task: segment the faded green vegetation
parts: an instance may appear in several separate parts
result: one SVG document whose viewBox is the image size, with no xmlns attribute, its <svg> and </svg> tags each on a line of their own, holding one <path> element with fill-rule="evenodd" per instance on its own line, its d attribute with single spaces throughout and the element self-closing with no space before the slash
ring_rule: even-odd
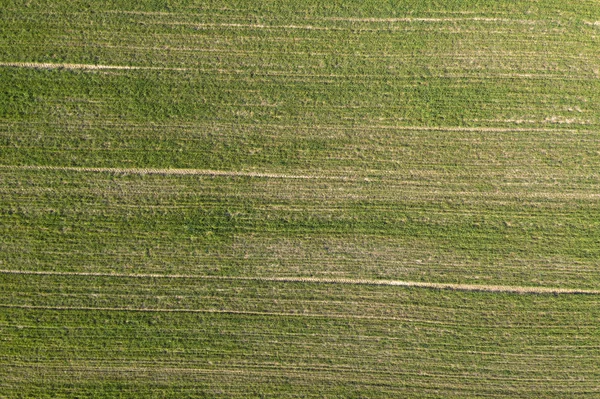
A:
<svg viewBox="0 0 600 399">
<path fill-rule="evenodd" d="M 0 269 L 4 271 L 47 271 L 54 275 L 0 273 L 0 397 L 516 397 L 595 397 L 599 386 L 598 296 L 463 292 L 402 287 L 206 278 L 200 276 L 377 279 L 440 283 L 600 290 L 600 121 L 599 8 L 596 1 L 423 1 L 391 2 L 241 1 L 97 1 L 0 2 Z M 147 169 L 200 169 L 198 174 L 145 173 Z M 128 278 L 127 274 L 183 275 L 190 278 Z M 118 168 L 92 171 L 76 168 Z"/>
</svg>

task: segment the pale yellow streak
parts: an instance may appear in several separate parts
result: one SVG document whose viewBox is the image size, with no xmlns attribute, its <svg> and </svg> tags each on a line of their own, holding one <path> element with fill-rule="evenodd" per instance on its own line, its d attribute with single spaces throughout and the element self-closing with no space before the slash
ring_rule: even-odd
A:
<svg viewBox="0 0 600 399">
<path fill-rule="evenodd" d="M 16 170 L 38 170 L 61 171 L 84 172 L 109 173 L 131 174 L 144 175 L 150 174 L 161 175 L 193 175 L 216 176 L 232 176 L 285 179 L 330 179 L 347 180 L 343 177 L 306 175 L 294 175 L 254 172 L 228 171 L 197 169 L 170 169 L 148 168 L 115 168 L 93 167 L 79 167 L 57 166 L 29 165 L 0 165 L 0 168 Z"/>
<path fill-rule="evenodd" d="M 189 70 L 189 68 L 175 68 L 161 67 L 139 66 L 106 65 L 82 64 L 60 63 L 45 63 L 23 62 L 0 62 L 0 67 L 15 67 L 26 68 L 49 69 L 56 69 L 60 68 L 67 69 L 100 70 L 173 70 L 180 71 Z"/>
<path fill-rule="evenodd" d="M 447 290 L 485 292 L 518 293 L 523 294 L 577 294 L 600 295 L 600 290 L 569 288 L 493 285 L 465 284 L 407 281 L 395 280 L 385 280 L 338 278 L 300 277 L 268 277 L 220 276 L 165 274 L 134 274 L 87 272 L 68 272 L 13 270 L 0 270 L 0 274 L 48 275 L 59 276 L 84 276 L 107 277 L 134 278 L 193 279 L 241 281 L 285 282 L 298 283 L 325 284 L 361 285 L 394 286 L 412 288 L 440 289 Z"/>
</svg>

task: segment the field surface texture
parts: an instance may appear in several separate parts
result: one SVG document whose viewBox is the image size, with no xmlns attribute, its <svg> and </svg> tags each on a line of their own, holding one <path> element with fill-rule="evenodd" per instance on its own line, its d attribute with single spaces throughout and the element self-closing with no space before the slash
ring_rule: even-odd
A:
<svg viewBox="0 0 600 399">
<path fill-rule="evenodd" d="M 0 398 L 248 398 L 252 397 L 313 398 L 600 398 L 600 2 L 588 0 L 442 0 L 341 1 L 289 0 L 20 1 L 0 0 Z"/>
</svg>

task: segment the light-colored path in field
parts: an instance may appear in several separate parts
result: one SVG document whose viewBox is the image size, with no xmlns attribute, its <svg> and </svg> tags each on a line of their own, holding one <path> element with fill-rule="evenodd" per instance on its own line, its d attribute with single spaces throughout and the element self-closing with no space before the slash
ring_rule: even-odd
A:
<svg viewBox="0 0 600 399">
<path fill-rule="evenodd" d="M 367 18 L 345 17 L 327 17 L 323 20 L 335 21 L 350 22 L 386 23 L 405 22 L 411 23 L 416 22 L 436 23 L 455 22 L 479 22 L 502 23 L 511 23 L 532 25 L 538 23 L 538 21 L 521 19 L 500 18 L 490 17 L 439 17 L 435 18 L 431 17 L 411 17 L 389 18 Z"/>
<path fill-rule="evenodd" d="M 14 304 L 0 304 L 0 308 L 24 309 L 33 310 L 77 311 L 103 311 L 126 312 L 170 313 L 190 313 L 244 315 L 251 316 L 286 317 L 306 317 L 325 318 L 348 319 L 371 320 L 403 321 L 408 322 L 416 322 L 428 324 L 445 324 L 442 322 L 404 317 L 384 316 L 359 315 L 353 314 L 316 313 L 302 312 L 276 312 L 250 311 L 227 309 L 197 309 L 175 308 L 145 308 L 123 307 L 100 307 L 78 306 L 52 306 L 36 305 Z"/>
<path fill-rule="evenodd" d="M 24 62 L 0 62 L 0 67 L 10 67 L 40 69 L 94 70 L 143 70 L 166 71 L 191 71 L 215 73 L 226 75 L 236 75 L 245 73 L 239 69 L 225 69 L 217 68 L 207 69 L 198 67 L 194 68 L 158 66 L 137 66 L 115 65 L 79 64 L 63 63 L 46 63 Z M 485 75 L 473 74 L 449 74 L 432 75 L 432 77 L 446 78 L 485 79 L 535 79 L 558 80 L 571 80 L 594 79 L 598 79 L 598 74 L 585 76 L 578 75 L 521 73 L 492 73 Z M 378 75 L 361 74 L 357 75 L 321 74 L 316 74 L 296 73 L 264 70 L 259 74 L 266 76 L 276 76 L 289 78 L 293 77 L 298 78 L 344 78 L 353 77 L 357 78 L 373 77 Z M 236 51 L 200 49 L 194 51 L 222 51 L 230 54 Z M 359 55 L 353 54 L 354 57 L 364 57 L 371 58 L 374 56 L 368 55 Z M 413 75 L 398 75 L 397 78 L 411 78 Z M 390 55 L 380 54 L 375 57 L 388 57 Z M 258 54 L 266 54 L 263 52 L 254 52 Z M 394 126 L 388 126 L 388 128 L 397 128 Z"/>
<path fill-rule="evenodd" d="M 198 169 L 170 169 L 148 168 L 114 168 L 92 167 L 43 166 L 32 165 L 0 165 L 0 169 L 21 170 L 39 170 L 58 171 L 85 172 L 131 174 L 146 175 L 146 174 L 165 175 L 188 175 L 250 177 L 267 178 L 290 179 L 326 179 L 345 180 L 345 177 L 329 176 L 303 175 L 294 175 L 254 172 L 226 171 Z"/>
<path fill-rule="evenodd" d="M 0 274 L 43 275 L 55 276 L 106 277 L 133 278 L 192 279 L 242 281 L 308 283 L 315 284 L 373 285 L 378 286 L 393 286 L 415 288 L 437 289 L 478 292 L 489 292 L 531 294 L 573 294 L 600 295 L 600 290 L 548 287 L 489 285 L 442 283 L 393 280 L 358 279 L 340 278 L 298 277 L 266 277 L 224 276 L 191 275 L 175 274 L 135 274 L 113 273 L 87 272 L 29 271 L 25 270 L 0 270 Z"/>
<path fill-rule="evenodd" d="M 108 65 L 81 64 L 61 63 L 45 63 L 23 62 L 0 62 L 0 67 L 15 67 L 26 68 L 49 69 L 56 69 L 60 68 L 67 69 L 101 70 L 171 70 L 182 71 L 189 70 L 189 68 L 176 68 L 162 67 L 140 66 L 130 66 Z"/>
<path fill-rule="evenodd" d="M 389 26 L 382 28 L 362 28 L 343 26 L 298 25 L 293 24 L 281 25 L 274 24 L 254 23 L 219 22 L 203 23 L 198 23 L 187 21 L 173 21 L 157 20 L 155 21 L 146 21 L 147 24 L 176 26 L 189 26 L 198 29 L 249 29 L 272 30 L 296 30 L 319 31 L 340 31 L 371 32 L 397 30 Z M 386 19 L 374 18 L 326 18 L 322 21 L 339 22 L 362 23 L 412 24 L 413 23 L 432 23 L 441 24 L 449 23 L 453 24 L 460 23 L 491 23 L 495 24 L 504 23 L 528 25 L 532 25 L 537 23 L 537 21 L 500 18 L 470 17 L 457 17 L 453 18 L 390 18 Z"/>
</svg>

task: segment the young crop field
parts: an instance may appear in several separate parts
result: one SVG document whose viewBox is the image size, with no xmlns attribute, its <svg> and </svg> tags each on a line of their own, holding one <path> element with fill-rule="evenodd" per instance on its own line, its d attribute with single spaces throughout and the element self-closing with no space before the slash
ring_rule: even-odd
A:
<svg viewBox="0 0 600 399">
<path fill-rule="evenodd" d="M 143 0 L 54 0 L 24 1 L 0 0 L 0 398 L 390 398 L 591 398 L 600 397 L 600 3 L 596 0 L 363 0 Z"/>
</svg>

